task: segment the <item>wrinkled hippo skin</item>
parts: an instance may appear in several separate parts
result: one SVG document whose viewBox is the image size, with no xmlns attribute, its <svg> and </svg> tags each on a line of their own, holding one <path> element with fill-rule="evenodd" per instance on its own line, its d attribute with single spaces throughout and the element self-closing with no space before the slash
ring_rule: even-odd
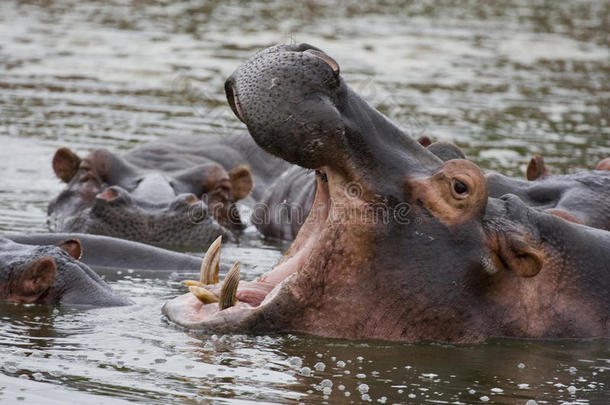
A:
<svg viewBox="0 0 610 405">
<path fill-rule="evenodd" d="M 57 245 L 66 240 L 78 240 L 81 246 L 82 254 L 79 259 L 80 262 L 98 271 L 103 271 L 107 269 L 129 269 L 140 273 L 179 272 L 197 272 L 201 265 L 201 258 L 193 255 L 176 252 L 140 243 L 99 235 L 72 233 L 41 233 L 39 234 L 6 234 L 2 237 L 23 245 Z"/>
<path fill-rule="evenodd" d="M 59 148 L 53 159 L 53 167 L 56 175 L 66 183 L 66 187 L 49 205 L 48 209 L 50 230 L 56 232 L 74 232 L 107 235 L 141 242 L 169 246 L 198 246 L 209 243 L 219 236 L 231 239 L 234 232 L 243 228 L 235 202 L 248 196 L 255 184 L 249 166 L 243 165 L 245 151 L 237 152 L 234 146 L 238 137 L 232 137 L 233 145 L 218 137 L 209 137 L 204 140 L 200 138 L 175 138 L 172 143 L 158 142 L 140 146 L 121 156 L 102 149 L 93 151 L 82 159 L 67 148 Z M 269 166 L 280 159 L 272 158 L 264 162 Z M 241 145 L 247 151 L 248 144 L 243 141 Z M 199 149 L 192 147 L 198 142 L 202 144 Z M 257 172 L 265 170 L 257 166 Z M 257 147 L 250 141 L 253 150 Z M 287 165 L 280 161 L 279 166 Z"/>
<path fill-rule="evenodd" d="M 33 245 L 17 243 L 0 236 L 0 300 L 21 303 L 29 303 L 98 306 L 119 306 L 133 304 L 130 300 L 115 293 L 89 266 L 78 260 L 82 253 L 82 247 L 79 241 L 75 239 L 70 239 L 60 242 L 58 246 L 48 245 Z"/>
<path fill-rule="evenodd" d="M 162 311 L 172 321 L 186 328 L 220 332 L 246 332 L 259 333 L 299 331 L 317 335 L 355 339 L 368 338 L 407 341 L 479 342 L 494 336 L 528 338 L 609 337 L 610 302 L 607 295 L 610 285 L 610 233 L 570 222 L 528 206 L 512 194 L 498 199 L 489 197 L 485 176 L 475 164 L 458 158 L 444 162 L 410 138 L 353 92 L 341 77 L 338 63 L 321 51 L 306 44 L 274 46 L 258 53 L 227 80 L 225 90 L 234 113 L 245 123 L 256 142 L 266 150 L 287 161 L 317 171 L 317 192 L 310 214 L 280 264 L 254 282 L 241 282 L 236 292 L 236 305 L 220 310 L 218 304 L 204 304 L 190 292 L 166 303 Z"/>
</svg>

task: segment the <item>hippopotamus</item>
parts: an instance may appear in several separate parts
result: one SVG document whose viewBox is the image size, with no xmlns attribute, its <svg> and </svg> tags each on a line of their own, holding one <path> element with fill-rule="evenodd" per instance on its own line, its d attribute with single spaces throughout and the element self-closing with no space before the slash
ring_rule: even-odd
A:
<svg viewBox="0 0 610 405">
<path fill-rule="evenodd" d="M 610 233 L 570 222 L 525 204 L 511 193 L 498 199 L 489 197 L 487 180 L 476 164 L 457 158 L 444 162 L 415 141 L 359 96 L 343 80 L 338 62 L 319 49 L 307 44 L 278 45 L 259 52 L 227 79 L 225 89 L 232 111 L 247 126 L 252 137 L 265 150 L 289 162 L 316 171 L 317 190 L 311 211 L 291 246 L 276 267 L 252 282 L 240 282 L 238 262 L 231 270 L 222 284 L 215 281 L 216 248 L 204 262 L 210 263 L 199 281 L 191 282 L 192 291 L 167 302 L 162 309 L 167 319 L 185 328 L 218 332 L 261 333 L 296 331 L 322 336 L 355 339 L 369 338 L 412 342 L 426 340 L 456 342 L 479 342 L 495 336 L 527 338 L 576 338 L 610 336 L 610 301 L 606 295 L 610 285 Z"/>
<path fill-rule="evenodd" d="M 0 261 L 2 265 L 0 273 L 0 300 L 23 303 L 61 304 L 68 305 L 103 306 L 119 306 L 132 304 L 130 300 L 115 293 L 90 267 L 79 261 L 83 248 L 77 239 L 68 239 L 61 242 L 56 246 L 27 245 L 14 242 L 4 237 L 0 237 Z"/>
<path fill-rule="evenodd" d="M 173 146 L 160 142 L 140 146 L 121 156 L 104 149 L 93 150 L 83 159 L 67 148 L 58 149 L 53 159 L 53 168 L 57 176 L 66 183 L 66 188 L 48 205 L 49 225 L 52 232 L 77 232 L 107 235 L 147 243 L 169 246 L 197 246 L 210 243 L 220 235 L 232 240 L 234 233 L 244 227 L 235 203 L 247 197 L 253 190 L 254 180 L 249 167 L 243 164 L 246 159 L 236 152 L 231 154 L 233 146 L 229 144 L 219 145 L 219 137 L 209 137 L 207 141 L 198 140 L 202 149 L 184 151 L 179 148 L 187 149 L 178 138 Z M 234 159 L 222 158 L 229 154 Z M 270 159 L 266 164 L 279 160 Z M 201 150 L 207 150 L 207 158 Z M 230 151 L 223 155 L 222 149 Z M 217 162 L 222 159 L 225 166 Z"/>
<path fill-rule="evenodd" d="M 195 272 L 201 268 L 201 258 L 187 254 L 175 252 L 143 244 L 103 236 L 80 234 L 7 234 L 0 237 L 0 300 L 24 303 L 59 304 L 66 305 L 82 305 L 95 307 L 131 305 L 132 301 L 115 293 L 97 274 L 94 269 L 98 271 L 123 269 L 140 274 L 146 273 Z"/>
<path fill-rule="evenodd" d="M 534 155 L 528 165 L 526 173 L 527 180 L 513 178 L 497 173 L 490 173 L 486 174 L 489 196 L 498 197 L 508 193 L 515 194 L 529 206 L 544 210 L 552 214 L 573 222 L 605 230 L 610 230 L 610 175 L 610 170 L 604 168 L 606 158 L 596 166 L 595 170 L 578 172 L 573 174 L 561 175 L 553 175 L 546 166 L 542 155 Z"/>
</svg>

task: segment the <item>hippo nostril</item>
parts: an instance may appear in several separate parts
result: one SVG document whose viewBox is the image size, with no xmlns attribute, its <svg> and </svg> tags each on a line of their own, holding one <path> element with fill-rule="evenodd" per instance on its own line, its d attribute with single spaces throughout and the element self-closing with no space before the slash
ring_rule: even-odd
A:
<svg viewBox="0 0 610 405">
<path fill-rule="evenodd" d="M 332 58 L 323 52 L 316 49 L 309 49 L 304 52 L 314 55 L 319 58 L 321 59 L 329 65 L 333 71 L 333 72 L 337 77 L 340 73 L 340 68 L 337 62 Z"/>
<path fill-rule="evenodd" d="M 228 103 L 236 116 L 243 122 L 244 121 L 244 117 L 242 108 L 238 98 L 238 95 L 235 89 L 235 81 L 232 75 L 225 81 L 225 91 Z"/>
</svg>

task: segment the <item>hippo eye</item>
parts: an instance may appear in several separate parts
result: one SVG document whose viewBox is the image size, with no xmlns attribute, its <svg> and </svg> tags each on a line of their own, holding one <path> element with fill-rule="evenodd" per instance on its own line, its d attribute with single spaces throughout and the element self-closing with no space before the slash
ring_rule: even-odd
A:
<svg viewBox="0 0 610 405">
<path fill-rule="evenodd" d="M 455 192 L 459 194 L 463 194 L 467 192 L 468 191 L 468 187 L 463 182 L 459 180 L 455 180 L 453 186 Z"/>
</svg>

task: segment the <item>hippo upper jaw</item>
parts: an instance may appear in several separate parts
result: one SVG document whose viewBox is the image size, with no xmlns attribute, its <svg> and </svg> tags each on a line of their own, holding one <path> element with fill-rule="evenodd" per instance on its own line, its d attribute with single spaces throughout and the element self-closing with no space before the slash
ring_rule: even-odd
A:
<svg viewBox="0 0 610 405">
<path fill-rule="evenodd" d="M 239 68 L 226 80 L 225 87 L 228 101 L 236 115 L 245 123 L 257 144 L 267 151 L 287 161 L 306 168 L 315 169 L 327 166 L 342 172 L 351 181 L 360 181 L 364 178 L 369 188 L 378 194 L 402 194 L 402 189 L 398 190 L 394 187 L 405 174 L 428 174 L 438 169 L 442 162 L 411 138 L 354 92 L 344 81 L 339 72 L 338 63 L 318 49 L 307 44 L 276 46 L 260 52 Z M 379 176 L 392 176 L 394 181 L 378 182 Z"/>
</svg>

